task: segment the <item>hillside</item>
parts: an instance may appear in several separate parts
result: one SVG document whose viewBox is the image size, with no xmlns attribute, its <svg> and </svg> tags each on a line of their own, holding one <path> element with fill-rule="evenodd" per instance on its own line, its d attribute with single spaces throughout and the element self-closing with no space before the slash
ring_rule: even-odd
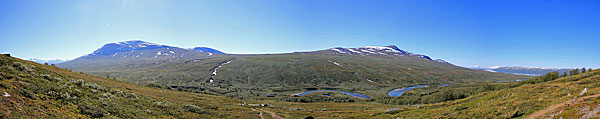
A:
<svg viewBox="0 0 600 119">
<path fill-rule="evenodd" d="M 396 112 L 393 116 L 416 118 L 438 118 L 442 117 L 465 118 L 558 118 L 563 118 L 598 117 L 597 113 L 598 108 L 596 105 L 600 104 L 600 99 L 598 93 L 600 90 L 600 70 L 594 70 L 594 71 L 576 75 L 559 78 L 551 81 L 538 83 L 528 82 L 523 82 L 525 85 L 513 88 L 509 88 L 496 91 L 486 92 L 460 100 L 437 104 L 427 105 L 423 105 L 418 108 L 408 108 L 404 110 Z M 586 94 L 581 92 L 587 88 Z"/>
<path fill-rule="evenodd" d="M 0 118 L 258 118 L 258 114 L 247 108 L 236 106 L 240 102 L 224 97 L 192 93 L 179 92 L 161 89 L 145 87 L 108 79 L 73 72 L 49 65 L 43 65 L 3 55 L 0 55 L 0 94 Z"/>
<path fill-rule="evenodd" d="M 183 91 L 207 93 L 235 97 L 255 98 L 269 95 L 290 96 L 301 91 L 315 89 L 330 89 L 355 92 L 377 97 L 386 97 L 388 90 L 422 84 L 451 84 L 523 79 L 531 77 L 474 70 L 455 66 L 442 60 L 432 60 L 429 56 L 411 53 L 400 49 L 395 46 L 387 46 L 381 47 L 369 46 L 357 48 L 338 48 L 309 52 L 301 52 L 281 54 L 246 55 L 224 54 L 205 54 L 205 52 L 194 52 L 198 55 L 187 55 L 183 57 L 171 57 L 153 54 L 145 57 L 134 57 L 123 53 L 138 52 L 165 52 L 166 48 L 146 50 L 130 50 L 118 52 L 111 52 L 105 54 L 118 54 L 101 56 L 89 55 L 56 65 L 57 66 L 103 77 L 107 77 L 142 85 L 154 84 L 160 87 Z M 103 47 L 97 50 L 110 49 L 110 47 Z M 173 49 L 179 49 L 171 46 L 164 46 Z M 177 53 L 182 51 L 173 51 Z"/>
<path fill-rule="evenodd" d="M 526 81 L 518 82 L 488 83 L 482 83 L 489 88 L 501 87 L 507 85 L 513 86 L 507 87 L 497 90 L 484 92 L 462 99 L 430 104 L 408 105 L 384 105 L 367 102 L 341 103 L 299 103 L 275 101 L 265 101 L 273 104 L 274 106 L 260 109 L 272 111 L 283 117 L 302 117 L 311 116 L 317 118 L 379 118 L 383 119 L 402 118 L 418 119 L 427 118 L 596 118 L 600 117 L 598 113 L 600 102 L 600 82 L 600 69 L 585 73 L 564 77 L 559 77 L 557 73 L 552 73 Z M 451 90 L 448 94 L 459 93 L 463 90 Z M 469 87 L 464 85 L 451 87 L 452 88 Z M 586 93 L 581 93 L 587 89 Z"/>
</svg>

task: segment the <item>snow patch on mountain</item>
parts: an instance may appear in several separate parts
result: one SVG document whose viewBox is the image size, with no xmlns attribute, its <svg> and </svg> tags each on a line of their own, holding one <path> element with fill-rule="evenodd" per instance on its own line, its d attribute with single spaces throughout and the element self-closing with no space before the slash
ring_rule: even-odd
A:
<svg viewBox="0 0 600 119">
<path fill-rule="evenodd" d="M 217 70 L 223 66 L 223 65 L 228 64 L 232 62 L 232 60 L 229 60 L 229 61 L 219 64 L 220 65 L 214 68 L 211 76 L 209 80 L 209 82 L 211 82 L 212 84 L 214 77 L 215 75 L 216 77 L 217 71 Z"/>
<path fill-rule="evenodd" d="M 339 53 L 344 53 L 342 54 L 348 53 L 340 50 L 341 49 L 333 48 L 335 49 L 330 49 Z"/>
<path fill-rule="evenodd" d="M 362 53 L 360 52 L 359 52 L 351 48 L 347 49 L 351 52 L 356 53 Z"/>
<path fill-rule="evenodd" d="M 377 53 L 366 50 L 360 50 L 361 52 L 365 52 L 371 54 L 375 54 Z"/>
<path fill-rule="evenodd" d="M 342 66 L 340 64 L 334 61 L 328 60 L 328 62 L 330 62 L 338 66 Z"/>
</svg>

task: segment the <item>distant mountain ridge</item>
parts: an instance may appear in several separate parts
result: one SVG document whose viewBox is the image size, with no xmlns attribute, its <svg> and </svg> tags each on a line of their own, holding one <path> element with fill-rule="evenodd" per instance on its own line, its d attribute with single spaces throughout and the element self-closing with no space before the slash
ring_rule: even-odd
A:
<svg viewBox="0 0 600 119">
<path fill-rule="evenodd" d="M 498 66 L 490 67 L 481 67 L 475 66 L 477 67 L 469 67 L 472 69 L 488 71 L 492 72 L 496 72 L 513 74 L 524 75 L 537 76 L 545 74 L 551 72 L 556 72 L 558 71 L 561 75 L 563 72 L 567 72 L 572 69 L 562 68 L 557 68 L 537 67 L 526 67 L 518 66 L 502 67 Z"/>
<path fill-rule="evenodd" d="M 214 54 L 226 54 L 223 52 L 212 48 L 206 47 L 183 48 L 172 46 L 164 45 L 138 40 L 132 40 L 126 41 L 106 44 L 92 53 L 76 59 L 119 58 L 154 58 L 152 59 L 161 58 L 181 58 L 188 57 L 207 56 L 211 56 Z M 311 54 L 319 54 L 342 55 L 378 56 L 401 56 L 414 57 L 450 64 L 449 62 L 439 59 L 434 60 L 428 56 L 409 52 L 398 48 L 398 46 L 390 45 L 388 46 L 367 46 L 355 48 L 344 48 L 338 47 L 325 50 L 321 50 L 308 52 L 298 52 L 304 54 L 308 53 Z"/>
<path fill-rule="evenodd" d="M 170 46 L 162 45 L 154 44 L 156 43 L 151 43 L 139 40 L 134 40 L 130 41 L 125 41 L 121 42 L 113 43 L 106 44 L 99 49 L 93 52 L 90 56 L 97 55 L 112 55 L 119 52 L 129 51 L 138 50 L 147 50 L 163 48 L 173 48 Z"/>
<path fill-rule="evenodd" d="M 31 61 L 42 64 L 46 63 L 51 64 L 56 64 L 68 61 L 68 60 L 55 59 L 53 60 L 47 60 L 41 59 L 33 58 L 28 60 Z"/>
<path fill-rule="evenodd" d="M 126 41 L 106 44 L 97 50 L 90 54 L 79 58 L 86 59 L 105 58 L 109 57 L 112 58 L 116 57 L 121 58 L 182 58 L 188 56 L 209 56 L 214 54 L 212 53 L 225 54 L 218 50 L 206 47 L 198 47 L 191 49 L 181 48 L 172 46 L 162 45 L 154 43 L 147 42 L 139 40 L 132 40 L 130 41 Z"/>
</svg>

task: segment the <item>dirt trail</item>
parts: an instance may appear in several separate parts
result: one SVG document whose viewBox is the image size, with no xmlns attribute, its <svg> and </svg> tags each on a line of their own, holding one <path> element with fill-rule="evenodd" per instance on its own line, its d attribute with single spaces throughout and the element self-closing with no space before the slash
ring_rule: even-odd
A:
<svg viewBox="0 0 600 119">
<path fill-rule="evenodd" d="M 260 119 L 264 119 L 263 114 L 263 112 L 261 111 L 259 111 L 258 110 Z M 255 108 L 251 110 L 256 111 L 257 111 Z"/>
<path fill-rule="evenodd" d="M 285 119 L 283 117 L 278 115 L 275 113 L 271 111 L 261 109 L 261 111 L 263 111 L 270 114 L 272 117 L 279 119 Z"/>
<path fill-rule="evenodd" d="M 539 117 L 545 116 L 545 114 L 553 111 L 568 104 L 572 103 L 576 101 L 583 101 L 584 99 L 598 97 L 600 96 L 600 94 L 595 94 L 597 95 L 592 95 L 579 98 L 571 99 L 567 101 L 557 104 L 549 106 L 548 108 L 541 110 L 538 111 L 528 116 L 526 119 L 533 119 Z"/>
<path fill-rule="evenodd" d="M 261 109 L 259 110 L 253 109 L 251 110 L 259 112 L 259 115 L 260 119 L 264 119 L 263 114 L 263 112 L 269 113 L 271 116 L 272 117 L 278 119 L 284 119 L 282 116 L 278 115 L 275 113 L 271 111 Z"/>
</svg>

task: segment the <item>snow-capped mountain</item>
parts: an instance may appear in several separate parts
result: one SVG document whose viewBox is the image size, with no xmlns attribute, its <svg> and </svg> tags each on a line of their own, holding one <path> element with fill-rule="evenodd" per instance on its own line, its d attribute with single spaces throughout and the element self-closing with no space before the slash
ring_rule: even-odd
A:
<svg viewBox="0 0 600 119">
<path fill-rule="evenodd" d="M 432 60 L 431 58 L 425 55 L 415 54 L 400 49 L 396 46 L 390 45 L 392 46 L 368 46 L 356 48 L 340 48 L 340 47 L 329 49 L 331 53 L 336 54 L 360 55 L 364 56 L 383 55 L 405 56 L 412 56 L 419 57 L 427 59 Z"/>
<path fill-rule="evenodd" d="M 170 46 L 147 42 L 139 40 L 134 40 L 130 41 L 126 41 L 106 44 L 97 50 L 90 54 L 79 58 L 89 59 L 102 58 L 155 58 L 153 59 L 160 58 L 181 58 L 193 56 L 211 56 L 215 53 L 219 53 L 223 54 L 222 52 L 211 48 L 201 47 L 203 48 L 198 50 L 194 49 L 182 48 Z"/>
<path fill-rule="evenodd" d="M 568 69 L 557 68 L 537 67 L 523 67 L 519 66 L 505 67 L 498 66 L 486 67 L 475 66 L 473 67 L 469 67 L 472 69 L 488 71 L 492 72 L 496 72 L 513 74 L 524 75 L 537 76 L 545 74 L 550 72 L 554 72 L 558 71 L 561 75 L 563 72 L 567 72 L 572 69 Z"/>
<path fill-rule="evenodd" d="M 305 54 L 325 54 L 340 55 L 344 55 L 365 56 L 399 56 L 416 57 L 425 59 L 438 62 L 451 64 L 441 59 L 434 60 L 428 56 L 419 54 L 415 54 L 404 50 L 399 49 L 397 46 L 391 45 L 389 46 L 367 46 L 355 48 L 347 48 L 337 47 L 325 50 L 322 50 L 310 52 L 296 52 L 294 53 Z"/>
<path fill-rule="evenodd" d="M 69 60 L 54 59 L 56 60 L 46 60 L 33 58 L 28 60 L 31 61 L 42 64 L 46 63 L 51 64 L 56 64 L 61 63 Z"/>
<path fill-rule="evenodd" d="M 106 44 L 99 49 L 95 51 L 91 54 L 89 55 L 112 55 L 119 52 L 129 51 L 138 50 L 147 50 L 163 48 L 170 48 L 170 46 L 163 45 L 159 45 L 154 43 L 151 43 L 139 40 L 135 40 L 131 41 L 125 41 L 121 42 L 113 43 Z"/>
<path fill-rule="evenodd" d="M 175 48 L 173 47 L 164 45 L 160 45 L 139 40 L 134 40 L 132 41 L 126 41 L 106 44 L 99 49 L 90 54 L 89 55 L 89 56 L 102 55 L 116 55 L 120 52 L 132 51 L 137 50 L 149 50 L 165 48 L 166 49 L 171 48 Z"/>
<path fill-rule="evenodd" d="M 431 58 L 427 56 L 418 54 L 415 54 L 402 50 L 395 46 L 391 45 L 392 46 L 368 46 L 356 48 L 340 48 L 340 47 L 329 49 L 331 53 L 335 54 L 339 54 L 358 55 L 366 56 L 371 55 L 392 55 L 409 56 L 413 56 L 420 57 L 431 60 Z"/>
</svg>

